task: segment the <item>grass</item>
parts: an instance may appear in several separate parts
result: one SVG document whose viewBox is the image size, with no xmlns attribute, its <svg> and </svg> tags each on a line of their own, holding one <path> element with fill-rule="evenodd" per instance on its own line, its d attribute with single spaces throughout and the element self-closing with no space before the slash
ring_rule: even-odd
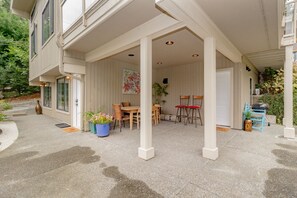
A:
<svg viewBox="0 0 297 198">
<path fill-rule="evenodd" d="M 4 100 L 0 100 L 0 111 L 3 111 L 7 110 L 12 109 L 12 105 Z"/>
</svg>

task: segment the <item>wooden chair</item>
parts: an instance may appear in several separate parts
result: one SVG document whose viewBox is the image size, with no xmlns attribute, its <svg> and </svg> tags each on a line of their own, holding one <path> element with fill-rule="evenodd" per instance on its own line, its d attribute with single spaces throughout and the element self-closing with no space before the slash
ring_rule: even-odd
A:
<svg viewBox="0 0 297 198">
<path fill-rule="evenodd" d="M 137 125 L 137 129 L 141 128 L 140 127 L 140 108 L 139 108 L 136 114 L 133 115 L 133 123 L 136 123 Z M 158 123 L 157 118 L 157 113 L 156 113 L 158 110 L 158 108 L 153 105 L 152 108 L 152 120 L 154 125 L 156 125 Z"/>
<path fill-rule="evenodd" d="M 195 127 L 197 127 L 197 119 L 200 119 L 201 125 L 202 126 L 203 124 L 200 110 L 202 106 L 203 102 L 203 96 L 199 96 L 193 95 L 192 98 L 192 105 L 187 107 L 190 111 L 191 117 L 192 124 L 193 123 L 193 119 L 195 119 Z M 197 111 L 199 116 L 197 118 Z"/>
<path fill-rule="evenodd" d="M 176 110 L 177 109 L 176 113 L 176 117 L 175 124 L 178 119 L 180 123 L 183 117 L 185 120 L 185 124 L 187 123 L 188 115 L 188 111 L 187 107 L 189 106 L 190 96 L 188 95 L 185 96 L 181 95 L 180 98 L 180 104 L 175 106 Z"/>
<path fill-rule="evenodd" d="M 126 107 L 131 106 L 130 102 L 126 101 L 127 102 L 121 102 L 122 107 Z M 129 114 L 130 113 L 125 113 L 124 111 L 124 116 L 128 116 Z"/>
<path fill-rule="evenodd" d="M 130 118 L 126 116 L 123 116 L 123 114 L 121 110 L 121 104 L 113 104 L 114 118 L 114 130 L 117 122 L 119 123 L 120 131 L 121 133 L 122 124 L 126 124 L 123 122 L 130 120 Z"/>
</svg>

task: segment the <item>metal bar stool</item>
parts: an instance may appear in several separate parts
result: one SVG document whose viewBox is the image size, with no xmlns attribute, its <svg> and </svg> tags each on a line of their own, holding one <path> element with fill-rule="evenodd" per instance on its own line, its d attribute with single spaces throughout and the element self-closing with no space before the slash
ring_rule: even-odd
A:
<svg viewBox="0 0 297 198">
<path fill-rule="evenodd" d="M 192 98 L 192 106 L 188 106 L 188 108 L 189 108 L 192 115 L 191 116 L 192 123 L 193 123 L 193 119 L 195 119 L 195 127 L 197 127 L 197 119 L 200 119 L 201 125 L 202 126 L 203 124 L 201 115 L 200 110 L 202 106 L 203 102 L 203 96 L 199 96 L 193 95 Z M 199 116 L 197 118 L 197 111 Z"/>
<path fill-rule="evenodd" d="M 177 122 L 177 118 L 178 119 L 180 123 L 183 117 L 185 120 L 185 124 L 187 123 L 188 117 L 188 112 L 187 107 L 189 106 L 190 96 L 188 95 L 186 96 L 180 96 L 180 104 L 175 106 L 176 110 L 177 108 L 176 114 L 176 118 L 175 123 Z"/>
</svg>

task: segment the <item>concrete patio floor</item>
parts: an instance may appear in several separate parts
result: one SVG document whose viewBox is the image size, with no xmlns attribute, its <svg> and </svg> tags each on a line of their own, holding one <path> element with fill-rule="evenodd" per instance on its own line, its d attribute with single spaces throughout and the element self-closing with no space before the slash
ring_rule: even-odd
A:
<svg viewBox="0 0 297 198">
<path fill-rule="evenodd" d="M 156 157 L 146 162 L 136 156 L 139 143 L 139 131 L 125 128 L 120 133 L 118 129 L 111 131 L 110 137 L 98 138 L 93 134 L 86 132 L 67 133 L 54 125 L 60 122 L 43 115 L 30 114 L 26 116 L 13 117 L 19 129 L 19 138 L 12 146 L 0 153 L 0 191 L 1 197 L 297 197 L 297 142 L 277 137 L 283 135 L 283 126 L 274 125 L 266 128 L 263 133 L 256 131 L 250 133 L 234 130 L 227 132 L 217 132 L 217 139 L 219 150 L 219 158 L 215 161 L 202 158 L 203 136 L 203 127 L 196 128 L 192 125 L 175 124 L 171 122 L 162 122 L 157 126 L 153 127 L 153 143 L 156 153 Z"/>
</svg>

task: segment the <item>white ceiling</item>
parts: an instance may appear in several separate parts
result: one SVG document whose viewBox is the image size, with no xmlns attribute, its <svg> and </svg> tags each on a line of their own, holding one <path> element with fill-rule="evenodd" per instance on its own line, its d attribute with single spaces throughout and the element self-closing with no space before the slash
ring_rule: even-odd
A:
<svg viewBox="0 0 297 198">
<path fill-rule="evenodd" d="M 279 67 L 283 65 L 284 59 L 284 50 L 278 50 L 278 19 L 277 0 L 195 0 L 203 9 L 206 13 L 227 37 L 239 50 L 243 54 L 261 71 L 267 66 Z M 74 44 L 71 49 L 83 52 L 87 52 L 128 31 L 147 21 L 161 13 L 155 6 L 155 0 L 135 0 L 130 4 L 97 28 L 87 36 Z M 191 63 L 203 58 L 203 41 L 187 30 L 183 29 L 157 39 L 153 41 L 153 67 L 159 67 L 186 64 Z M 137 47 L 113 56 L 113 58 L 135 64 L 139 64 L 139 47 Z M 172 40 L 176 43 L 172 46 L 164 45 L 167 40 Z M 200 56 L 195 59 L 191 55 L 197 52 Z M 129 52 L 136 55 L 133 57 L 128 57 Z M 160 60 L 164 64 L 156 65 Z M 91 41 L 87 38 L 98 38 Z"/>
</svg>

